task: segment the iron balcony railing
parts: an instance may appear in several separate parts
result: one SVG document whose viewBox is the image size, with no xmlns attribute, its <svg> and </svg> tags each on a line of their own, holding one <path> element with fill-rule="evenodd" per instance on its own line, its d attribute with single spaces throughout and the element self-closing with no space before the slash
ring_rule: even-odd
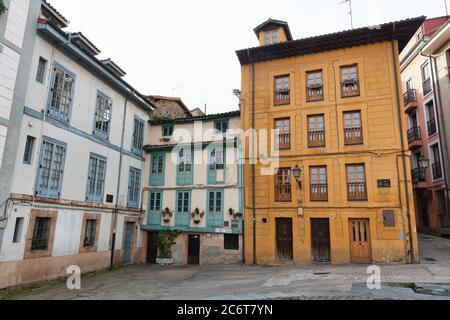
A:
<svg viewBox="0 0 450 320">
<path fill-rule="evenodd" d="M 277 150 L 286 150 L 290 149 L 291 145 L 290 144 L 290 133 L 279 133 L 281 134 L 276 134 L 276 142 L 275 140 Z"/>
<path fill-rule="evenodd" d="M 432 164 L 432 170 L 433 178 L 434 180 L 441 179 L 443 176 L 441 163 L 439 162 L 435 162 L 437 163 Z"/>
<path fill-rule="evenodd" d="M 311 201 L 328 201 L 328 188 L 327 184 L 311 184 L 310 189 L 310 197 Z"/>
<path fill-rule="evenodd" d="M 356 145 L 363 144 L 363 137 L 362 128 L 358 127 L 353 127 L 355 128 L 346 128 L 344 129 L 345 143 L 347 145 Z"/>
<path fill-rule="evenodd" d="M 310 148 L 319 147 L 325 147 L 325 130 L 310 130 L 308 133 L 308 145 Z"/>
<path fill-rule="evenodd" d="M 292 198 L 291 191 L 292 191 L 292 187 L 291 184 L 279 184 L 275 185 L 275 201 L 278 202 L 290 202 Z"/>
<path fill-rule="evenodd" d="M 404 104 L 405 106 L 413 102 L 417 102 L 417 90 L 413 89 L 408 89 L 404 94 Z"/>
<path fill-rule="evenodd" d="M 437 133 L 437 124 L 435 119 L 433 119 L 427 122 L 428 134 L 429 136 L 433 135 Z"/>
<path fill-rule="evenodd" d="M 312 85 L 307 87 L 307 102 L 310 102 L 321 101 L 324 99 L 323 90 L 323 85 L 319 84 L 321 85 Z"/>
<path fill-rule="evenodd" d="M 360 182 L 356 183 L 348 183 L 348 200 L 351 201 L 363 201 L 367 200 L 367 186 L 365 182 Z"/>
<path fill-rule="evenodd" d="M 432 91 L 432 87 L 431 78 L 426 79 L 428 80 L 423 81 L 423 94 L 424 96 L 428 94 Z"/>
<path fill-rule="evenodd" d="M 359 80 L 355 79 L 353 80 L 347 80 L 342 82 L 341 85 L 341 91 L 342 97 L 350 97 L 359 96 L 360 94 L 360 87 Z"/>
<path fill-rule="evenodd" d="M 279 90 L 275 91 L 274 96 L 274 102 L 275 106 L 287 105 L 290 104 L 290 90 L 288 89 L 282 89 L 284 90 Z"/>
<path fill-rule="evenodd" d="M 411 173 L 412 175 L 412 180 L 414 184 L 416 184 L 420 182 L 426 182 L 426 169 L 424 168 L 415 168 L 417 169 L 413 169 Z"/>
<path fill-rule="evenodd" d="M 421 140 L 420 127 L 416 126 L 415 126 L 411 128 L 410 128 L 407 133 L 408 138 L 408 142 L 411 143 L 415 141 L 417 141 Z"/>
</svg>

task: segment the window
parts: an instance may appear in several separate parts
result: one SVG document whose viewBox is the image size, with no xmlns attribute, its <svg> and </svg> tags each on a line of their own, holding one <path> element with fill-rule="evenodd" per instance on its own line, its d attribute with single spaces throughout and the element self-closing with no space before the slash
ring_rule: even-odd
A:
<svg viewBox="0 0 450 320">
<path fill-rule="evenodd" d="M 275 78 L 275 86 L 274 101 L 274 105 L 277 106 L 286 105 L 290 104 L 290 78 L 287 74 L 286 76 L 282 76 L 278 77 Z"/>
<path fill-rule="evenodd" d="M 227 120 L 223 120 L 219 121 L 216 121 L 214 124 L 215 129 L 221 133 L 227 133 L 227 132 L 229 125 L 229 121 Z"/>
<path fill-rule="evenodd" d="M 276 120 L 275 121 L 275 149 L 280 150 L 285 150 L 290 149 L 290 119 L 278 119 Z"/>
<path fill-rule="evenodd" d="M 102 139 L 106 140 L 108 139 L 111 125 L 112 101 L 106 96 L 99 92 L 97 95 L 97 102 L 95 116 L 94 131 L 94 135 Z"/>
<path fill-rule="evenodd" d="M 239 235 L 237 234 L 225 234 L 224 237 L 224 250 L 239 250 Z"/>
<path fill-rule="evenodd" d="M 275 202 L 291 202 L 292 198 L 291 194 L 292 190 L 291 179 L 291 169 L 289 168 L 280 168 L 278 171 L 277 175 L 275 177 Z"/>
<path fill-rule="evenodd" d="M 189 202 L 190 204 L 190 192 L 186 192 L 188 191 L 184 192 L 180 192 L 178 193 L 177 210 L 178 213 L 189 213 L 190 211 Z"/>
<path fill-rule="evenodd" d="M 437 126 L 436 115 L 433 101 L 428 102 L 425 107 L 426 108 L 426 112 L 428 117 L 427 126 L 428 132 L 428 136 L 431 136 L 437 133 Z"/>
<path fill-rule="evenodd" d="M 210 171 L 223 170 L 224 168 L 224 153 L 221 149 L 220 151 L 215 149 L 213 150 L 212 150 L 210 158 Z"/>
<path fill-rule="evenodd" d="M 207 176 L 207 183 L 210 185 L 215 185 L 219 183 L 224 183 L 226 179 L 225 174 L 225 154 L 223 146 L 215 146 L 215 148 L 210 151 L 209 156 L 209 160 L 208 164 L 209 164 Z"/>
<path fill-rule="evenodd" d="M 37 71 L 36 77 L 36 81 L 42 84 L 44 83 L 45 73 L 47 62 L 48 61 L 41 57 L 39 59 Z"/>
<path fill-rule="evenodd" d="M 140 195 L 141 175 L 141 170 L 131 167 L 130 168 L 129 174 L 128 191 L 128 207 L 133 208 L 138 208 L 139 206 Z"/>
<path fill-rule="evenodd" d="M 49 106 L 47 111 L 49 115 L 61 121 L 69 123 L 70 118 L 70 111 L 73 97 L 75 80 L 75 76 L 71 73 L 67 71 L 60 66 L 55 64 L 53 71 L 53 76 Z"/>
<path fill-rule="evenodd" d="M 19 217 L 15 219 L 17 220 L 16 221 L 14 231 L 13 239 L 13 243 L 20 243 L 21 241 L 24 219 L 25 218 Z"/>
<path fill-rule="evenodd" d="M 187 150 L 182 149 L 181 151 L 180 149 L 178 160 L 178 172 L 181 173 L 188 173 L 192 172 L 192 153 Z"/>
<path fill-rule="evenodd" d="M 86 248 L 94 247 L 95 245 L 96 232 L 97 224 L 97 220 L 92 220 L 90 219 L 86 221 L 85 235 L 84 238 L 83 247 Z"/>
<path fill-rule="evenodd" d="M 162 155 L 158 155 L 160 156 L 153 156 L 152 159 L 152 174 L 162 174 L 163 172 L 164 160 L 164 156 Z"/>
<path fill-rule="evenodd" d="M 437 180 L 442 178 L 443 177 L 441 161 L 439 160 L 441 159 L 440 152 L 439 144 L 436 143 L 430 147 L 431 159 L 432 164 L 431 167 L 432 168 L 433 180 Z"/>
<path fill-rule="evenodd" d="M 36 188 L 36 195 L 45 197 L 60 198 L 63 176 L 64 165 L 66 153 L 66 144 L 44 137 L 41 150 L 40 163 L 38 168 Z"/>
<path fill-rule="evenodd" d="M 323 79 L 322 70 L 319 70 L 315 71 L 307 72 L 306 76 L 307 80 L 307 102 L 321 101 L 324 99 L 323 92 Z"/>
<path fill-rule="evenodd" d="M 149 204 L 150 208 L 149 208 L 151 212 L 157 212 L 161 211 L 161 205 L 162 207 L 161 200 L 162 196 L 161 192 L 151 192 L 150 195 L 150 202 Z"/>
<path fill-rule="evenodd" d="M 356 145 L 363 144 L 363 134 L 362 130 L 361 111 L 353 111 L 351 112 L 344 112 L 344 131 L 345 145 Z"/>
<path fill-rule="evenodd" d="M 151 155 L 151 164 L 150 185 L 153 186 L 163 186 L 164 184 L 165 177 L 164 173 L 165 165 L 165 153 L 155 153 Z"/>
<path fill-rule="evenodd" d="M 89 164 L 88 180 L 87 195 L 86 197 L 87 201 L 98 202 L 103 202 L 104 191 L 106 170 L 106 158 L 97 155 L 91 154 Z"/>
<path fill-rule="evenodd" d="M 422 82 L 423 94 L 424 96 L 428 94 L 432 91 L 432 85 L 430 75 L 430 71 L 429 64 L 427 61 L 421 68 Z"/>
<path fill-rule="evenodd" d="M 33 151 L 36 138 L 35 140 L 35 138 L 31 136 L 27 136 L 27 137 L 24 154 L 23 161 L 24 164 L 31 164 L 32 160 Z"/>
<path fill-rule="evenodd" d="M 327 169 L 324 165 L 320 167 L 310 167 L 310 191 L 311 201 L 328 201 L 328 197 L 327 174 Z"/>
<path fill-rule="evenodd" d="M 35 221 L 34 230 L 33 234 L 31 250 L 34 251 L 46 251 L 48 248 L 51 223 L 51 218 L 43 217 L 37 217 Z"/>
<path fill-rule="evenodd" d="M 132 152 L 136 154 L 141 154 L 143 149 L 144 137 L 144 133 L 145 123 L 142 119 L 135 117 L 134 120 L 133 138 L 132 145 Z"/>
<path fill-rule="evenodd" d="M 325 147 L 326 144 L 325 139 L 324 116 L 325 115 L 316 115 L 312 116 L 308 116 L 308 125 L 309 126 L 308 133 L 308 147 L 312 148 L 317 147 Z"/>
<path fill-rule="evenodd" d="M 174 127 L 172 124 L 167 124 L 169 125 L 163 125 L 162 128 L 162 136 L 165 137 L 171 137 L 173 135 Z"/>
<path fill-rule="evenodd" d="M 224 193 L 221 189 L 221 191 L 208 191 L 208 201 L 207 224 L 208 227 L 223 227 L 224 223 L 223 207 L 224 201 Z"/>
<path fill-rule="evenodd" d="M 347 173 L 348 195 L 348 201 L 363 201 L 367 200 L 367 188 L 365 176 L 365 165 L 347 165 Z"/>
<path fill-rule="evenodd" d="M 358 67 L 355 63 L 355 65 L 345 66 L 341 67 L 340 72 L 341 70 L 341 93 L 343 98 L 348 97 L 360 96 L 360 87 L 359 80 Z"/>
<path fill-rule="evenodd" d="M 269 31 L 264 33 L 264 43 L 265 45 L 269 45 L 278 43 L 278 31 L 276 30 L 272 30 L 274 31 Z"/>
</svg>

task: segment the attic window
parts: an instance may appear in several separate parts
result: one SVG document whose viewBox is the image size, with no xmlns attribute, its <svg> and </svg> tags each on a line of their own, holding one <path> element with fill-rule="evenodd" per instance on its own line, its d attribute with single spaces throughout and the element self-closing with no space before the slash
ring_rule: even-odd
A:
<svg viewBox="0 0 450 320">
<path fill-rule="evenodd" d="M 269 31 L 264 33 L 265 39 L 264 44 L 267 45 L 275 44 L 279 42 L 278 31 L 276 30 L 272 30 L 274 31 Z"/>
</svg>

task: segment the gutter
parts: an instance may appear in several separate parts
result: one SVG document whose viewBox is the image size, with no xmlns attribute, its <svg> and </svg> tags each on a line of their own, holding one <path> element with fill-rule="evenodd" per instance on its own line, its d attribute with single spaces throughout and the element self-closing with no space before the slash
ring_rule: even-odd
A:
<svg viewBox="0 0 450 320">
<path fill-rule="evenodd" d="M 255 265 L 257 264 L 256 247 L 257 249 L 256 236 L 256 197 L 255 193 L 256 185 L 256 174 L 255 153 L 256 155 L 255 148 L 256 148 L 255 141 L 255 64 L 251 56 L 250 50 L 249 48 L 247 52 L 249 60 L 251 64 L 252 76 L 251 84 L 252 88 L 252 150 L 252 162 L 251 166 L 252 170 L 252 212 L 253 234 L 253 264 Z"/>
<path fill-rule="evenodd" d="M 409 186 L 407 178 L 407 168 L 405 146 L 404 135 L 403 120 L 402 122 L 403 113 L 401 99 L 400 95 L 399 78 L 399 70 L 398 70 L 395 57 L 396 57 L 395 42 L 396 25 L 394 22 L 392 29 L 392 38 L 391 43 L 392 55 L 394 70 L 394 75 L 396 90 L 397 109 L 399 125 L 402 157 L 403 173 L 404 177 L 405 199 L 407 212 L 408 228 L 410 248 L 411 263 L 416 263 L 412 230 L 411 211 L 410 205 Z"/>
</svg>

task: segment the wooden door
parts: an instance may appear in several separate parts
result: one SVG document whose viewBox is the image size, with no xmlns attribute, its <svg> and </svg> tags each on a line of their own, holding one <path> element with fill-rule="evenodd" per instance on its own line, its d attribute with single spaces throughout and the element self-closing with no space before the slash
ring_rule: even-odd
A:
<svg viewBox="0 0 450 320">
<path fill-rule="evenodd" d="M 370 263 L 372 258 L 371 253 L 370 219 L 349 219 L 350 240 L 351 261 L 355 263 Z"/>
<path fill-rule="evenodd" d="M 148 264 L 154 264 L 156 263 L 157 253 L 157 245 L 155 235 L 156 237 L 157 233 L 151 232 L 149 234 L 148 232 L 147 247 L 147 258 L 146 260 Z"/>
<path fill-rule="evenodd" d="M 200 236 L 198 235 L 189 235 L 188 250 L 188 264 L 193 265 L 199 265 L 200 263 Z"/>
<path fill-rule="evenodd" d="M 288 218 L 277 218 L 276 221 L 276 226 L 277 254 L 279 259 L 286 260 L 293 260 L 293 238 L 292 223 L 292 219 Z"/>
<path fill-rule="evenodd" d="M 124 250 L 123 263 L 126 264 L 130 264 L 131 262 L 132 251 L 133 233 L 135 225 L 135 224 L 131 222 L 132 223 L 126 223 L 125 235 L 124 242 Z"/>
<path fill-rule="evenodd" d="M 330 228 L 329 219 L 311 219 L 311 235 L 312 245 L 313 261 L 318 262 L 331 262 L 331 253 L 330 232 Z"/>
</svg>

